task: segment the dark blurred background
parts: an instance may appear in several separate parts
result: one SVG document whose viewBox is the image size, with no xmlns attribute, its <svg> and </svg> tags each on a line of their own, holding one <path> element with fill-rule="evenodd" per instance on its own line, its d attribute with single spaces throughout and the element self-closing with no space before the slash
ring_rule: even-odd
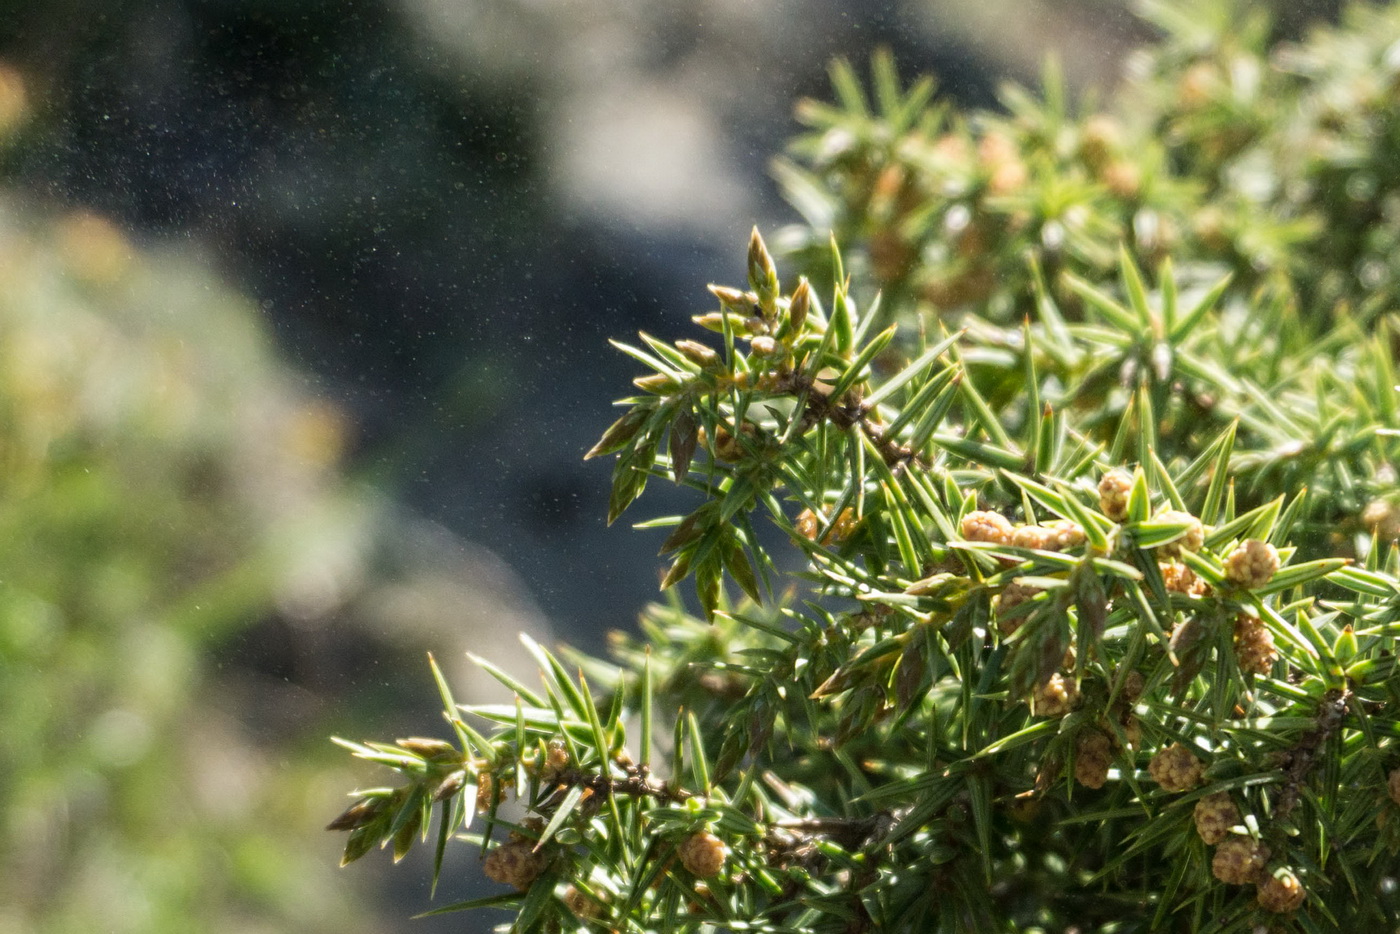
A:
<svg viewBox="0 0 1400 934">
<path fill-rule="evenodd" d="M 209 640 L 216 668 L 250 673 L 230 692 L 246 731 L 277 734 L 274 681 L 320 698 L 321 708 L 355 701 L 360 721 L 341 716 L 341 729 L 435 731 L 421 647 L 458 655 L 463 644 L 507 644 L 522 625 L 597 650 L 607 629 L 627 626 L 656 590 L 658 534 L 605 528 L 608 462 L 583 462 L 635 369 L 606 339 L 628 339 L 640 328 L 672 339 L 708 307 L 705 283 L 739 283 L 749 228 L 769 231 L 792 220 L 767 172 L 796 129 L 791 106 L 800 96 L 827 96 L 827 66 L 836 55 L 862 66 L 876 47 L 889 47 L 906 75 L 931 72 L 960 106 L 995 107 L 995 87 L 1005 79 L 1034 84 L 1047 54 L 1058 53 L 1073 88 L 1108 91 L 1128 51 L 1151 38 L 1123 4 L 1111 0 L 30 0 L 0 2 L 0 58 L 22 78 L 28 117 L 1 155 L 13 198 L 38 215 L 102 217 L 133 249 L 157 252 L 191 245 L 211 274 L 251 298 L 296 391 L 343 414 L 344 473 L 391 504 L 362 571 L 394 585 L 368 585 L 372 637 L 297 620 L 343 609 L 344 599 L 324 598 L 325 607 L 299 615 L 284 602 Z M 372 858 L 340 875 L 347 889 L 372 876 L 401 887 L 388 918 L 402 930 L 472 930 L 464 920 L 396 921 L 394 912 L 427 907 L 422 865 L 394 871 Z M 418 625 L 406 652 L 409 692 L 384 654 L 403 641 L 385 620 L 406 616 Z M 1335 14 L 1332 3 L 1278 3 L 1286 29 Z M 645 508 L 647 516 L 668 511 L 659 494 Z"/>
</svg>

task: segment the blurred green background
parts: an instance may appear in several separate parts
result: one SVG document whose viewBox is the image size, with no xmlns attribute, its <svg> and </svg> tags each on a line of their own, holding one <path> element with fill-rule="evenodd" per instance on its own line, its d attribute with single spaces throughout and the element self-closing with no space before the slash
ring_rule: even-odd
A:
<svg viewBox="0 0 1400 934">
<path fill-rule="evenodd" d="M 391 870 L 386 856 L 336 870 L 340 839 L 319 829 L 343 806 L 345 789 L 375 781 L 324 739 L 430 733 L 438 721 L 423 652 L 446 660 L 468 700 L 476 686 L 460 660 L 465 646 L 523 668 L 514 631 L 599 646 L 604 629 L 628 626 L 656 586 L 655 539 L 604 528 L 607 464 L 581 464 L 630 368 L 604 342 L 643 327 L 665 335 L 705 305 L 705 282 L 739 280 L 748 228 L 791 221 L 766 173 L 789 133 L 794 99 L 825 92 L 827 62 L 891 46 L 906 72 L 936 72 L 946 95 L 964 105 L 991 106 L 999 80 L 1033 81 L 1047 52 L 1058 51 L 1076 88 L 1111 87 L 1129 49 L 1151 37 L 1122 4 L 1110 0 L 844 3 L 832 0 L 537 3 L 527 0 L 9 0 L 0 4 L 0 718 L 0 932 L 461 931 L 459 919 L 406 920 L 429 905 L 422 867 Z M 464 898 L 479 883 L 469 857 L 458 858 L 438 899 Z M 1279 3 L 1284 30 L 1336 13 L 1331 4 Z"/>
</svg>

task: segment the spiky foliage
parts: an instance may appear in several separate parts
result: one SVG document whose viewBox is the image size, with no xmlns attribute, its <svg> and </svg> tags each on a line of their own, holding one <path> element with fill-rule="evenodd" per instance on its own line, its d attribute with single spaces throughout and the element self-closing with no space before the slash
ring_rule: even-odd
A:
<svg viewBox="0 0 1400 934">
<path fill-rule="evenodd" d="M 648 371 L 591 455 L 617 455 L 610 517 L 624 512 L 652 481 L 681 483 L 698 498 L 689 514 L 642 523 L 669 529 L 667 588 L 694 581 L 697 614 L 678 593 L 644 613 L 642 638 L 618 637 L 612 662 L 575 657 L 576 670 L 536 645 L 544 685 L 533 689 L 488 666 L 515 696 L 513 704 L 459 709 L 438 677 L 457 743 L 354 747 L 409 777 L 408 785 L 364 793 L 332 827 L 351 830 L 347 861 L 390 841 L 401 856 L 442 800 L 438 853 L 463 822 L 488 856 L 487 872 L 515 890 L 464 905 L 512 905 L 516 931 L 878 931 L 1383 929 L 1395 926 L 1400 684 L 1389 643 L 1400 629 L 1394 316 L 1386 284 L 1357 278 L 1384 228 L 1386 175 L 1354 194 L 1374 211 L 1337 212 L 1324 178 L 1386 164 L 1400 148 L 1364 95 L 1337 98 L 1362 65 L 1399 46 L 1400 14 L 1367 10 L 1298 48 L 1269 49 L 1266 27 L 1203 10 L 1157 9 L 1168 36 L 1124 94 L 1123 115 L 1075 118 L 1053 86 L 1044 105 L 1014 94 L 1008 116 L 955 118 L 877 59 L 872 102 L 846 66 L 835 68 L 839 106 L 804 105 L 812 131 L 780 171 L 811 227 L 785 237 L 809 275 L 786 292 L 762 238 L 750 241 L 747 289 L 713 288 L 719 309 L 695 320 L 715 337 L 619 345 Z M 1339 107 L 1352 154 L 1300 156 L 1295 134 L 1319 133 L 1323 99 Z M 1218 243 L 1196 230 L 1208 210 L 1227 212 Z M 1203 63 L 1229 77 L 1230 95 L 1204 77 Z"/>
</svg>

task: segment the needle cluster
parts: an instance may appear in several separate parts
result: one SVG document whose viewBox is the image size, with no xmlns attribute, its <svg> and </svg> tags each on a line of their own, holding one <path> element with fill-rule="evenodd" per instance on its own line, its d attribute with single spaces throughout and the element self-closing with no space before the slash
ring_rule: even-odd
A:
<svg viewBox="0 0 1400 934">
<path fill-rule="evenodd" d="M 488 665 L 513 696 L 508 704 L 458 708 L 440 676 L 453 750 L 367 744 L 355 752 L 399 771 L 408 784 L 363 793 L 335 826 L 351 831 L 349 859 L 383 842 L 401 855 L 439 806 L 438 850 L 463 833 L 513 889 L 457 908 L 509 905 L 523 931 L 1201 931 L 1389 929 L 1396 925 L 1400 679 L 1391 645 L 1400 628 L 1400 553 L 1394 545 L 1400 439 L 1396 299 L 1400 137 L 1400 11 L 1356 7 L 1342 27 L 1281 47 L 1248 3 L 1150 4 L 1164 35 L 1112 108 L 1077 115 L 1052 75 L 1042 99 L 1010 91 L 1005 114 L 958 114 L 936 100 L 929 80 L 903 87 L 887 57 L 875 60 L 869 95 L 847 65 L 835 66 L 836 103 L 803 103 L 804 133 L 778 171 L 807 225 L 781 235 L 792 270 L 782 270 L 755 230 L 743 286 L 711 288 L 716 304 L 680 339 L 618 344 L 644 371 L 590 456 L 616 456 L 609 519 L 629 509 L 652 483 L 678 483 L 694 494 L 689 511 L 640 523 L 665 530 L 667 600 L 643 611 L 641 636 L 618 635 L 608 661 L 535 647 L 543 682 L 527 687 Z"/>
</svg>

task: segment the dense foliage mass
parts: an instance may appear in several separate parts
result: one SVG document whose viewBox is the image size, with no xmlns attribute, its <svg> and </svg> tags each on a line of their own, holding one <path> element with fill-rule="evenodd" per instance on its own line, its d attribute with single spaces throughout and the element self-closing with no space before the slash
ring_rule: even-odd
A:
<svg viewBox="0 0 1400 934">
<path fill-rule="evenodd" d="M 677 593 L 643 613 L 641 638 L 618 636 L 612 661 L 578 657 L 573 668 L 536 645 L 543 684 L 528 687 L 483 662 L 515 695 L 511 704 L 459 708 L 438 676 L 455 738 L 347 746 L 402 774 L 399 785 L 360 792 L 331 828 L 349 831 L 346 862 L 389 843 L 398 857 L 435 830 L 437 854 L 461 830 L 503 893 L 449 908 L 509 906 L 516 931 L 1390 930 L 1400 917 L 1394 866 L 1400 845 L 1400 679 L 1389 644 L 1400 627 L 1396 261 L 1400 214 L 1400 8 L 1353 7 L 1342 26 L 1284 45 L 1247 3 L 1151 5 L 1164 36 L 1107 111 L 1075 114 L 1051 75 L 1044 102 L 1010 91 L 1005 114 L 961 115 L 934 101 L 929 81 L 902 88 L 888 60 L 875 61 L 869 96 L 847 66 L 834 68 L 837 104 L 803 104 L 805 132 L 778 173 L 808 224 L 781 237 L 803 275 L 786 287 L 760 235 L 750 241 L 746 288 L 718 287 L 697 336 L 621 347 L 647 371 L 591 455 L 616 455 L 610 518 L 619 516 L 655 481 L 693 489 L 694 510 L 642 525 L 668 528 L 666 589 L 693 579 L 697 613 Z"/>
</svg>

